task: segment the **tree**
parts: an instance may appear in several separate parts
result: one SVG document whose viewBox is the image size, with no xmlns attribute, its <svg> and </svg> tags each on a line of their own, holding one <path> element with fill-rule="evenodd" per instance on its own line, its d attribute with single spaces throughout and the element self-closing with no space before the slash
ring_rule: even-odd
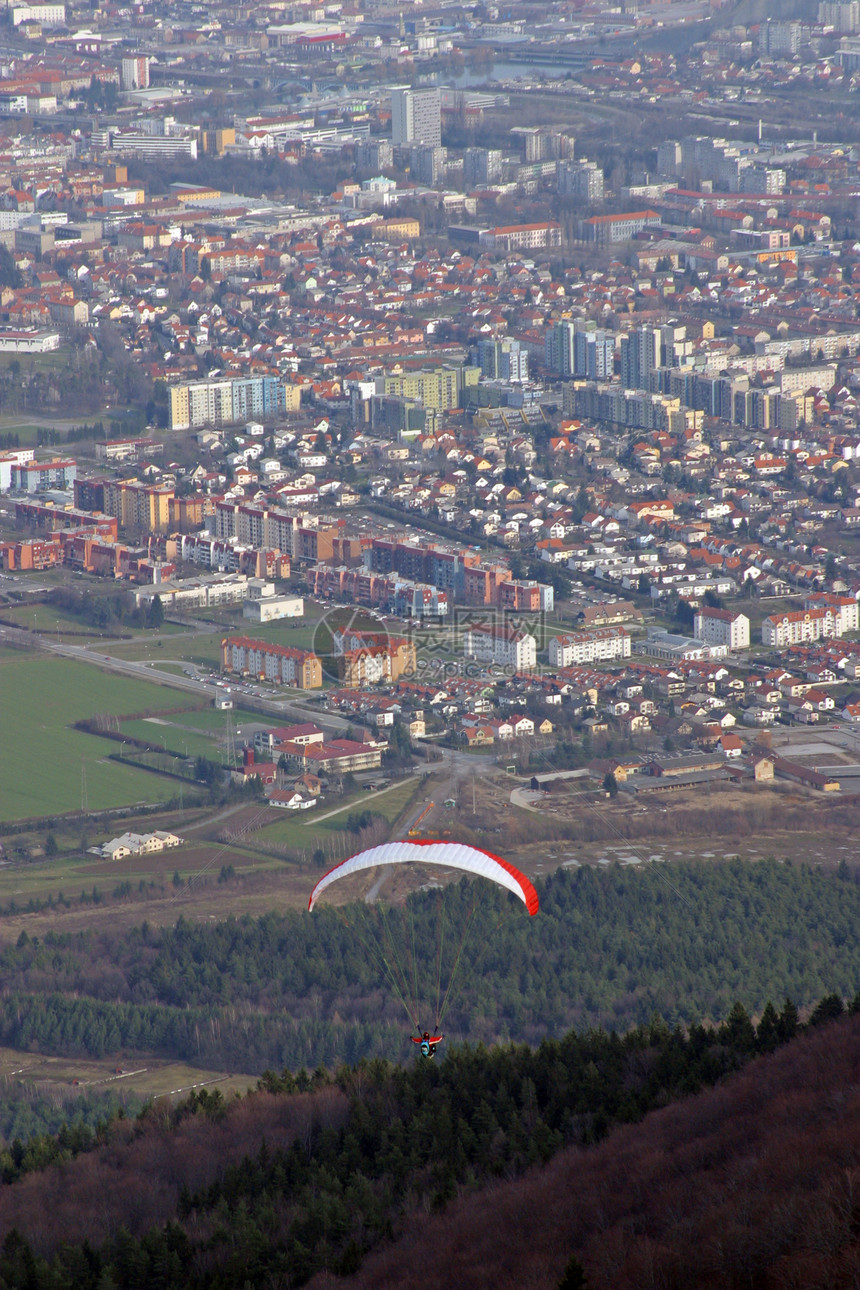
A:
<svg viewBox="0 0 860 1290">
<path fill-rule="evenodd" d="M 756 1034 L 758 1047 L 764 1051 L 770 1051 L 777 1046 L 779 1039 L 778 1029 L 780 1020 L 772 1003 L 769 999 L 759 1021 Z"/>
<path fill-rule="evenodd" d="M 53 857 L 57 855 L 59 850 L 58 844 L 55 836 L 52 832 L 47 835 L 44 848 L 46 856 Z"/>
<path fill-rule="evenodd" d="M 797 1008 L 790 998 L 786 997 L 783 1010 L 779 1017 L 778 1028 L 779 1038 L 783 1041 L 787 1041 L 793 1038 L 797 1032 L 799 1023 Z"/>
<path fill-rule="evenodd" d="M 839 994 L 833 993 L 822 998 L 809 1018 L 809 1025 L 812 1027 L 837 1018 L 842 1015 L 845 1010 L 843 1000 Z"/>
<path fill-rule="evenodd" d="M 587 1290 L 587 1284 L 584 1270 L 578 1259 L 571 1257 L 558 1284 L 558 1290 Z"/>
<path fill-rule="evenodd" d="M 7 286 L 18 289 L 22 284 L 22 278 L 11 253 L 6 246 L 1 246 L 0 251 L 0 286 Z M 16 379 L 20 372 L 20 365 L 16 360 L 11 366 L 18 369 L 12 374 Z"/>
<path fill-rule="evenodd" d="M 751 1020 L 746 1010 L 738 1000 L 733 1006 L 727 1020 L 720 1029 L 722 1034 L 734 1050 L 741 1052 L 750 1052 L 754 1050 L 756 1042 L 756 1033 Z"/>
<path fill-rule="evenodd" d="M 694 611 L 692 605 L 686 600 L 681 597 L 678 602 L 675 614 L 675 618 L 678 626 L 687 631 L 692 632 L 694 624 Z"/>
<path fill-rule="evenodd" d="M 160 595 L 156 594 L 151 601 L 147 618 L 147 624 L 149 628 L 159 629 L 163 625 L 164 619 L 164 613 L 163 604 Z"/>
<path fill-rule="evenodd" d="M 389 737 L 389 747 L 386 754 L 386 759 L 398 764 L 405 764 L 411 761 L 412 755 L 412 744 L 408 729 L 402 722 L 396 722 L 391 729 Z"/>
<path fill-rule="evenodd" d="M 608 792 L 609 796 L 614 799 L 618 793 L 618 785 L 614 772 L 607 772 L 603 780 L 603 788 L 605 792 Z"/>
</svg>

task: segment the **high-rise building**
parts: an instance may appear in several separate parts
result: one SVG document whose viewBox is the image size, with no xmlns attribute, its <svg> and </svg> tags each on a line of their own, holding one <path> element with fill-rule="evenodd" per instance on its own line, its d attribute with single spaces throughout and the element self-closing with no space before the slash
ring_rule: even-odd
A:
<svg viewBox="0 0 860 1290">
<path fill-rule="evenodd" d="M 392 113 L 392 140 L 395 145 L 424 144 L 433 147 L 441 147 L 441 100 L 439 89 L 414 90 L 407 88 L 396 88 L 391 91 Z"/>
<path fill-rule="evenodd" d="M 558 190 L 560 195 L 572 197 L 577 200 L 590 204 L 597 204 L 604 200 L 604 175 L 597 163 L 584 159 L 580 160 L 562 160 L 558 162 L 557 172 Z"/>
<path fill-rule="evenodd" d="M 124 57 L 121 61 L 121 90 L 125 92 L 148 88 L 150 84 L 150 75 L 149 71 L 150 59 L 146 57 Z"/>
<path fill-rule="evenodd" d="M 633 332 L 623 334 L 620 339 L 620 366 L 621 384 L 626 389 L 648 389 L 650 374 L 661 366 L 663 346 L 660 329 L 648 326 L 644 326 Z"/>
<path fill-rule="evenodd" d="M 393 164 L 393 153 L 391 141 L 384 139 L 372 138 L 360 140 L 356 143 L 355 155 L 357 167 L 371 169 L 377 172 L 391 168 Z"/>
<path fill-rule="evenodd" d="M 467 187 L 477 184 L 489 184 L 499 179 L 502 172 L 502 154 L 501 150 L 474 147 L 466 149 L 464 153 L 464 183 Z"/>
<path fill-rule="evenodd" d="M 554 324 L 548 329 L 545 339 L 545 363 L 550 370 L 564 377 L 572 376 L 575 371 L 575 324 L 567 319 Z"/>
<path fill-rule="evenodd" d="M 603 380 L 610 379 L 614 372 L 615 338 L 613 333 L 592 327 L 576 327 L 574 342 L 574 375 L 592 380 Z"/>
<path fill-rule="evenodd" d="M 528 381 L 528 351 L 517 341 L 508 336 L 500 340 L 488 339 L 479 341 L 477 348 L 477 356 L 482 376 L 491 379 L 499 379 L 514 383 L 524 383 Z"/>
<path fill-rule="evenodd" d="M 768 19 L 760 25 L 759 34 L 759 41 L 761 52 L 774 57 L 790 57 L 796 54 L 800 48 L 801 38 L 801 22 L 781 22 Z"/>
<path fill-rule="evenodd" d="M 657 158 L 657 172 L 660 177 L 667 178 L 675 177 L 679 172 L 682 162 L 682 148 L 681 143 L 675 140 L 664 140 L 658 145 Z"/>
<path fill-rule="evenodd" d="M 447 149 L 440 146 L 422 145 L 411 148 L 410 157 L 410 173 L 412 178 L 418 182 L 432 186 L 443 181 L 445 176 L 447 157 Z"/>
<path fill-rule="evenodd" d="M 860 0 L 820 0 L 818 7 L 818 21 L 821 25 L 834 27 L 839 34 L 856 34 L 860 29 Z"/>
<path fill-rule="evenodd" d="M 253 418 L 266 418 L 275 416 L 286 410 L 286 386 L 278 377 L 261 376 L 232 379 L 208 380 L 182 383 L 169 387 L 171 429 L 197 428 L 208 425 L 235 424 Z"/>
</svg>

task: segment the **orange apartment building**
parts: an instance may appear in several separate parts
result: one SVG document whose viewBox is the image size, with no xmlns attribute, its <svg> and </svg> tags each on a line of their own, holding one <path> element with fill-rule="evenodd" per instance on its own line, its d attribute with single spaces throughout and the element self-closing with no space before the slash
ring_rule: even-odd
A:
<svg viewBox="0 0 860 1290">
<path fill-rule="evenodd" d="M 15 542 L 0 543 L 0 560 L 4 571 L 37 571 L 51 568 L 63 562 L 63 544 L 58 536 L 41 539 L 25 539 Z"/>
<path fill-rule="evenodd" d="M 335 633 L 333 639 L 334 651 L 337 657 L 339 678 L 346 688 L 359 688 L 371 684 L 392 684 L 404 675 L 414 675 L 417 667 L 416 649 L 414 641 L 405 637 L 395 637 L 384 633 L 362 632 Z"/>
<path fill-rule="evenodd" d="M 221 644 L 223 671 L 240 675 L 248 675 L 282 684 L 290 685 L 305 689 L 321 688 L 322 684 L 322 667 L 319 657 L 311 652 L 244 637 L 226 637 Z"/>
</svg>

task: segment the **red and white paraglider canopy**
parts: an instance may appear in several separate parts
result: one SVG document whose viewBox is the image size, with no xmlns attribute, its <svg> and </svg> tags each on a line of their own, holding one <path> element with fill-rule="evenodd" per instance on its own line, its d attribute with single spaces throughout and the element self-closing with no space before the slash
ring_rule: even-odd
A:
<svg viewBox="0 0 860 1290">
<path fill-rule="evenodd" d="M 501 858 L 481 849 L 459 843 L 423 840 L 390 842 L 363 851 L 337 865 L 322 877 L 311 892 L 308 908 L 312 910 L 319 896 L 333 883 L 351 874 L 378 866 L 419 863 L 460 870 L 488 879 L 510 891 L 525 904 L 530 915 L 537 914 L 539 907 L 539 899 L 533 884 L 523 873 Z"/>
</svg>

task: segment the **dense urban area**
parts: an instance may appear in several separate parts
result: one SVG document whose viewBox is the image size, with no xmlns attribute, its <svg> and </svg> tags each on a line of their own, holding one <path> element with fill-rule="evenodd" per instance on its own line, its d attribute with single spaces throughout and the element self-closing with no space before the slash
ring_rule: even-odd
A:
<svg viewBox="0 0 860 1290">
<path fill-rule="evenodd" d="M 416 1244 L 445 1251 L 421 1282 L 460 1289 L 620 1290 L 647 1285 L 849 1286 L 860 1265 L 855 1199 L 837 1199 L 860 1151 L 856 1050 L 860 1024 L 860 377 L 860 0 L 553 0 L 548 4 L 277 0 L 255 4 L 7 0 L 0 32 L 0 1285 L 50 1290 L 411 1285 Z M 315 883 L 349 856 L 405 842 L 456 844 L 522 880 L 526 906 L 438 861 L 355 871 L 314 904 Z M 545 1237 L 524 1243 L 506 1214 L 518 1195 L 541 1216 Z M 493 1227 L 470 1209 L 494 1185 Z M 813 1218 L 776 1221 L 790 1212 L 802 1190 Z"/>
</svg>

